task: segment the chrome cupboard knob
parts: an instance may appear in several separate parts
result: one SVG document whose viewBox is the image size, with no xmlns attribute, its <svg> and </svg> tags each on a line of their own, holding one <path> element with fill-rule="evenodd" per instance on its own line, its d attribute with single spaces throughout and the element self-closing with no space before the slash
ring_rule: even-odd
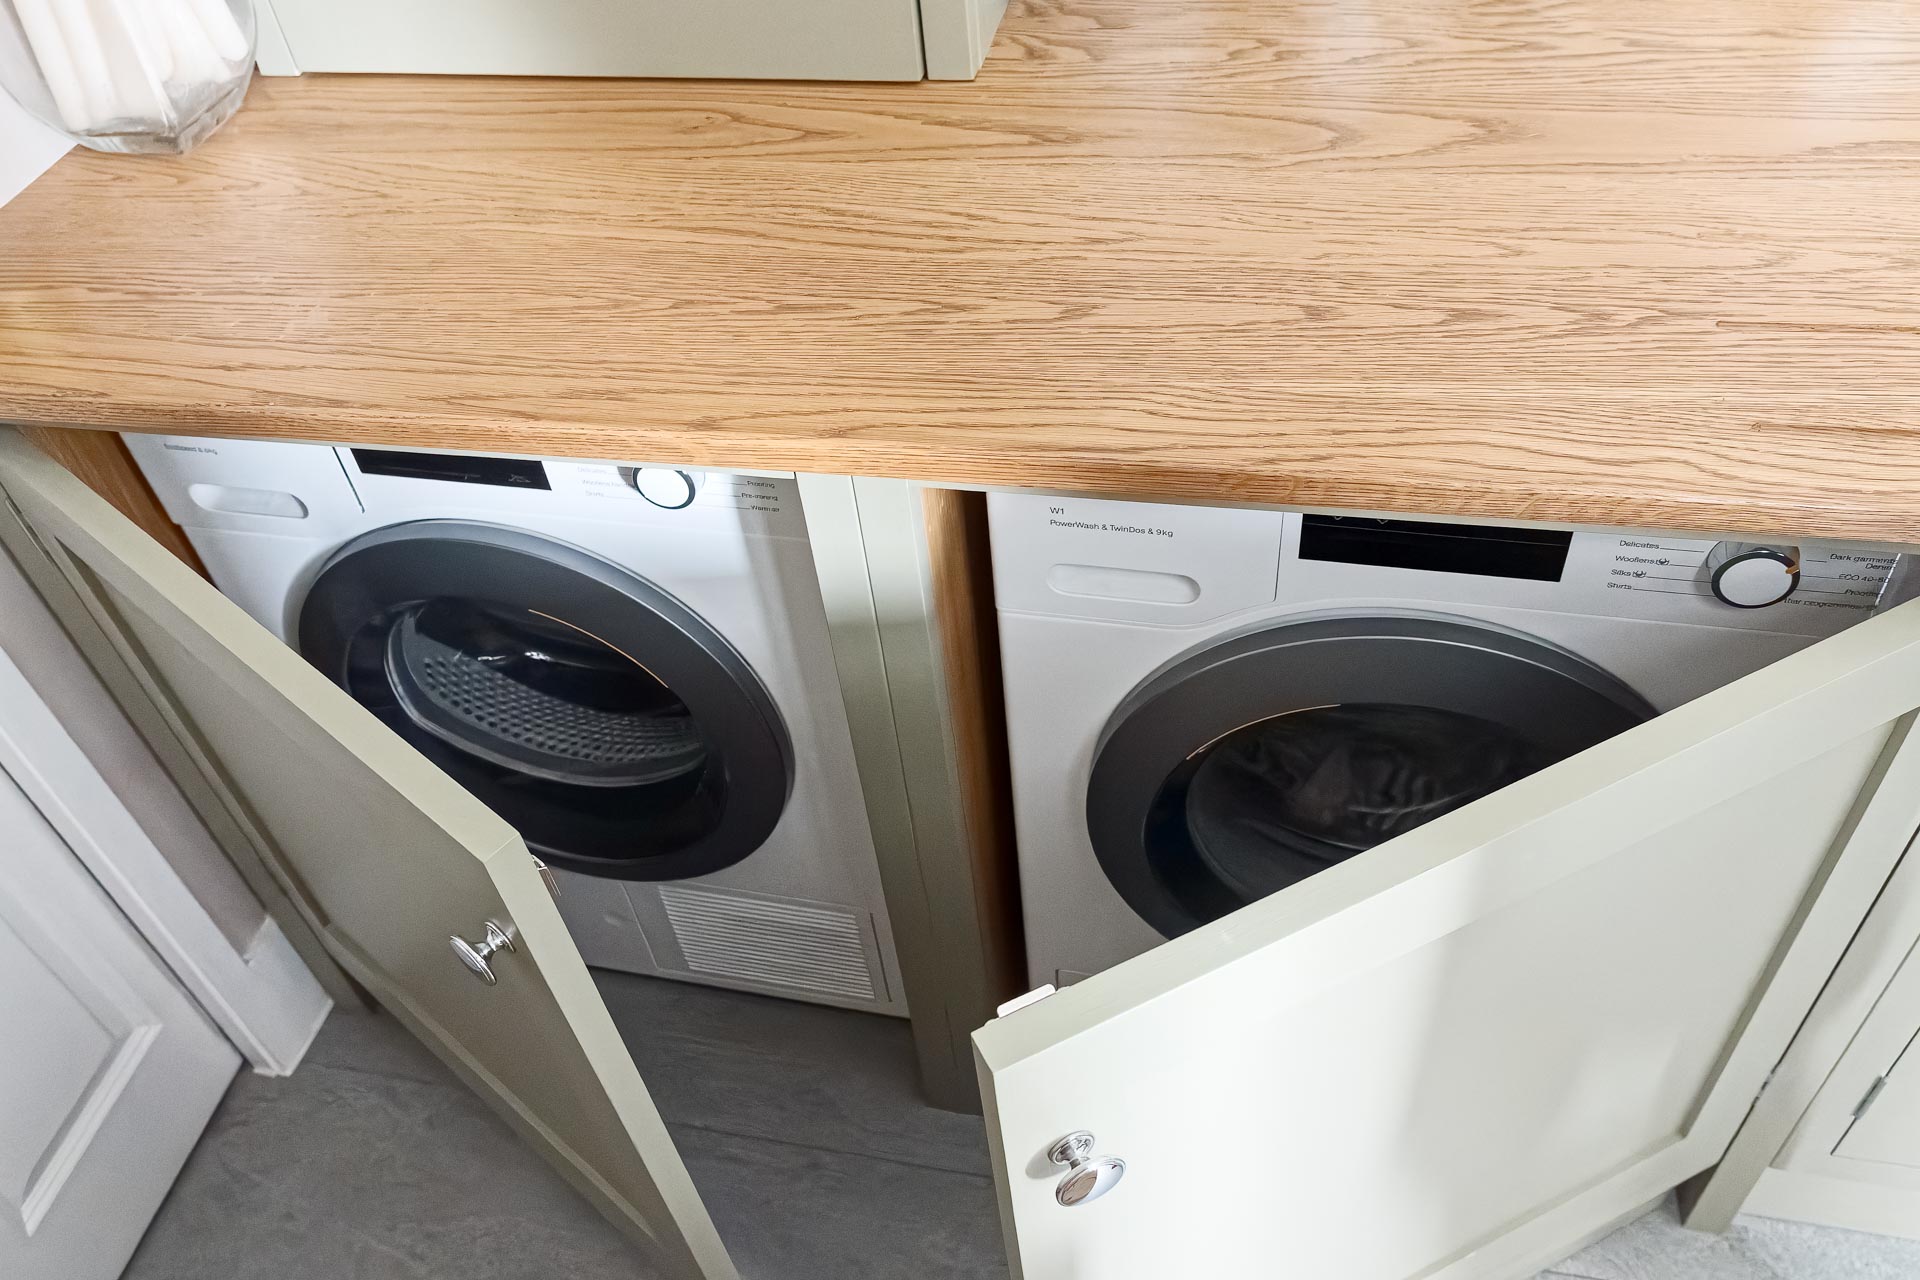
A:
<svg viewBox="0 0 1920 1280">
<path fill-rule="evenodd" d="M 1707 555 L 1706 566 L 1713 595 L 1724 603 L 1740 608 L 1758 608 L 1770 606 L 1788 598 L 1798 586 L 1800 571 L 1799 547 L 1721 541 Z"/>
<path fill-rule="evenodd" d="M 1098 1199 L 1119 1184 L 1126 1171 L 1126 1162 L 1117 1156 L 1094 1156 L 1095 1136 L 1088 1131 L 1075 1131 L 1057 1141 L 1048 1151 L 1049 1160 L 1068 1169 L 1056 1184 L 1055 1199 L 1061 1206 L 1072 1207 Z"/>
<path fill-rule="evenodd" d="M 455 955 L 475 976 L 488 985 L 495 985 L 498 980 L 490 964 L 491 957 L 503 949 L 510 953 L 516 950 L 509 929 L 490 920 L 485 923 L 485 939 L 477 943 L 470 942 L 459 935 L 450 935 L 449 942 Z"/>
</svg>

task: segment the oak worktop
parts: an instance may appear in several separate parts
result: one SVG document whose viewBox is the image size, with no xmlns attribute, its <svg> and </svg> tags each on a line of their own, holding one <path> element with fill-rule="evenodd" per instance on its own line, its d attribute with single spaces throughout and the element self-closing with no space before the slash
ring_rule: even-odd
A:
<svg viewBox="0 0 1920 1280">
<path fill-rule="evenodd" d="M 1560 521 L 1920 541 L 1920 8 L 1899 0 L 1511 0 L 1016 0 L 977 82 L 882 85 L 309 77 L 256 83 L 240 116 L 184 161 L 75 154 L 0 213 L 0 420 L 903 476 L 953 482 Z"/>
</svg>

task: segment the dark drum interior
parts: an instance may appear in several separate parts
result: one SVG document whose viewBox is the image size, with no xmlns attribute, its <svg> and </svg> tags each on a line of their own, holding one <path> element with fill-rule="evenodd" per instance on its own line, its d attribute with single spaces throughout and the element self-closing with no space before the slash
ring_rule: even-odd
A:
<svg viewBox="0 0 1920 1280">
<path fill-rule="evenodd" d="M 423 521 L 376 531 L 341 549 L 323 569 L 300 612 L 301 650 L 400 736 L 514 826 L 541 858 L 567 869 L 624 879 L 675 879 L 720 869 L 752 853 L 776 823 L 792 784 L 791 752 L 772 700 L 743 660 L 700 617 L 653 584 L 584 550 L 522 532 L 473 522 Z"/>
<path fill-rule="evenodd" d="M 1622 682 L 1570 652 L 1538 640 L 1463 619 L 1408 614 L 1292 621 L 1228 637 L 1175 662 L 1143 685 L 1116 711 L 1097 748 L 1087 802 L 1088 830 L 1104 872 L 1132 907 L 1166 936 L 1176 936 L 1372 849 L 1650 718 L 1654 709 Z"/>
</svg>

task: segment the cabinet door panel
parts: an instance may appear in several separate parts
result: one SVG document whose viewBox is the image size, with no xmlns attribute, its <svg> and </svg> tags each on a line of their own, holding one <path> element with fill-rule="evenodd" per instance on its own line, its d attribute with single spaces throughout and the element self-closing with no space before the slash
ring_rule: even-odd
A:
<svg viewBox="0 0 1920 1280">
<path fill-rule="evenodd" d="M 1844 1159 L 1897 1166 L 1920 1176 L 1920 1046 L 1920 1037 L 1914 1039 L 1887 1073 L 1868 1107 L 1859 1115 L 1833 1153 Z"/>
<path fill-rule="evenodd" d="M 1287 1272 L 1365 1280 L 1524 1276 L 1716 1160 L 1920 820 L 1920 753 L 1909 714 L 1920 705 L 1920 609 L 1910 606 L 1880 617 L 1211 925 L 982 1028 L 975 1039 L 1015 1267 L 1030 1280 L 1085 1276 L 1130 1280 L 1180 1273 L 1242 1278 Z M 1129 1161 L 1124 1179 L 1104 1198 L 1068 1209 L 1057 1203 L 1048 1147 L 1071 1130 L 1093 1131 L 1097 1150 Z"/>
<path fill-rule="evenodd" d="M 265 861 L 341 965 L 512 1121 L 571 1181 L 652 1249 L 671 1275 L 730 1278 L 734 1273 L 687 1174 L 523 844 L 514 831 L 206 583 L 11 431 L 0 430 L 0 481 L 33 541 L 72 585 L 164 714 L 180 744 L 210 778 Z M 462 966 L 450 946 L 452 934 L 480 942 L 488 920 L 506 928 L 515 948 L 491 957 L 498 983 L 489 986 Z"/>
<path fill-rule="evenodd" d="M 1888 1194 L 1904 1192 L 1906 1208 L 1897 1230 L 1908 1235 L 1920 1230 L 1920 1113 L 1920 1040 L 1914 1029 L 1920 1022 L 1920 946 L 1908 951 L 1806 1109 L 1773 1164 L 1795 1176 L 1877 1185 Z M 1775 1195 L 1773 1203 L 1791 1208 L 1790 1199 Z M 1875 908 L 1876 914 L 1890 907 L 1885 897 Z"/>
</svg>

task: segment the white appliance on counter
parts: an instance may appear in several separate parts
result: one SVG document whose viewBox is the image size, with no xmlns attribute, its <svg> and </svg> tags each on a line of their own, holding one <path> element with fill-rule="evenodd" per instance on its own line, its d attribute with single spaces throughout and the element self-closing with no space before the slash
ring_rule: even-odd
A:
<svg viewBox="0 0 1920 1280">
<path fill-rule="evenodd" d="M 343 687 L 409 743 L 515 826 L 552 872 L 560 908 L 588 963 L 892 1014 L 907 1012 L 804 520 L 792 478 L 573 461 L 128 434 L 127 443 L 171 516 L 183 527 L 220 589 Z"/>
<path fill-rule="evenodd" d="M 1843 629 L 1874 611 L 1896 556 L 1838 545 L 1749 545 L 1671 536 L 1564 531 L 992 494 L 990 513 L 1030 981 L 1064 985 L 1107 968 Z"/>
<path fill-rule="evenodd" d="M 974 78 L 1005 10 L 1005 0 L 810 0 L 801 4 L 762 0 L 706 0 L 699 4 L 674 4 L 664 0 L 553 0 L 539 5 L 512 0 L 258 0 L 259 64 L 265 75 L 316 72 L 870 81 Z"/>
</svg>

